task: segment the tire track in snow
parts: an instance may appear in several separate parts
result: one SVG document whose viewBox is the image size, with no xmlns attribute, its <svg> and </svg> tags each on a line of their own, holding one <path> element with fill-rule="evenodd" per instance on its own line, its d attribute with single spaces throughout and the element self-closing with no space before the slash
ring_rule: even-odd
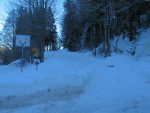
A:
<svg viewBox="0 0 150 113">
<path fill-rule="evenodd" d="M 64 87 L 55 89 L 48 89 L 40 91 L 35 92 L 31 94 L 20 96 L 14 96 L 0 97 L 0 110 L 11 109 L 26 107 L 34 105 L 39 104 L 45 103 L 58 101 L 67 100 L 79 97 L 81 95 L 84 93 L 84 89 L 86 89 L 82 86 L 68 86 Z"/>
</svg>

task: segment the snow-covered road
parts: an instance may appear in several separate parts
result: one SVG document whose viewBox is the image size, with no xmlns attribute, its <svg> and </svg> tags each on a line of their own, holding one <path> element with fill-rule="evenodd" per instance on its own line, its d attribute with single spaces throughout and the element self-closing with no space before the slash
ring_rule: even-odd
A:
<svg viewBox="0 0 150 113">
<path fill-rule="evenodd" d="M 105 59 L 101 58 L 94 58 L 89 52 L 83 53 L 70 53 L 65 50 L 55 52 L 49 52 L 45 53 L 45 62 L 39 65 L 39 70 L 35 70 L 34 65 L 29 65 L 24 68 L 24 72 L 21 74 L 19 67 L 15 66 L 14 63 L 7 66 L 0 66 L 0 113 L 149 113 L 150 111 L 149 104 L 150 106 L 150 72 L 149 68 L 150 62 L 150 57 L 139 57 L 138 59 L 134 56 L 113 54 L 111 57 Z"/>
</svg>

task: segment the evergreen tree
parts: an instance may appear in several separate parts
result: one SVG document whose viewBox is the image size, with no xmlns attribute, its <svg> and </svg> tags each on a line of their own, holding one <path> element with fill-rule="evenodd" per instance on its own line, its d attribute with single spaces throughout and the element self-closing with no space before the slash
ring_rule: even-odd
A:
<svg viewBox="0 0 150 113">
<path fill-rule="evenodd" d="M 130 41 L 136 40 L 136 38 L 138 34 L 138 29 L 148 27 L 149 25 L 150 16 L 148 16 L 150 11 L 150 1 L 136 0 L 138 1 L 122 0 L 109 0 L 105 1 L 95 0 L 77 0 L 77 1 L 79 5 L 79 15 L 82 20 L 82 33 L 84 40 L 83 39 L 86 48 L 91 48 L 95 56 L 96 54 L 96 48 L 100 45 L 102 45 L 102 49 L 98 53 L 102 53 L 106 56 L 109 56 L 111 52 L 110 40 L 114 38 L 116 36 L 123 34 L 123 37 L 128 36 Z M 119 37 L 116 42 L 116 46 L 118 45 L 117 44 Z"/>
<path fill-rule="evenodd" d="M 47 33 L 45 39 L 45 44 L 47 48 L 47 50 L 56 50 L 57 48 L 57 35 L 55 21 L 53 13 L 51 7 L 49 7 L 47 11 L 46 20 L 46 31 Z"/>
<path fill-rule="evenodd" d="M 81 33 L 80 22 L 78 16 L 77 8 L 73 0 L 66 0 L 65 4 L 64 5 L 66 13 L 64 17 L 63 30 L 64 43 L 64 47 L 69 49 L 71 51 L 76 51 L 80 49 L 80 39 Z"/>
</svg>

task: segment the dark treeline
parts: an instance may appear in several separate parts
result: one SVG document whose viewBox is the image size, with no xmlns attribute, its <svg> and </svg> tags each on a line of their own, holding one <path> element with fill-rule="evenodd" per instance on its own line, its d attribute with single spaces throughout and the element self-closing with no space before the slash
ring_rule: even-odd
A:
<svg viewBox="0 0 150 113">
<path fill-rule="evenodd" d="M 55 22 L 54 15 L 52 8 L 54 1 L 55 0 L 17 0 L 11 3 L 11 5 L 12 7 L 8 13 L 8 16 L 2 32 L 3 42 L 3 47 L 5 47 L 5 50 L 10 51 L 11 55 L 9 53 L 9 60 L 4 61 L 4 64 L 6 64 L 13 60 L 19 59 L 21 56 L 21 49 L 16 46 L 16 35 L 30 35 L 31 37 L 31 47 L 23 49 L 28 51 L 28 57 L 33 55 L 33 52 L 38 51 L 38 53 L 40 57 L 41 63 L 44 59 L 44 51 L 46 47 L 48 51 L 49 50 L 56 50 L 57 48 L 57 35 Z"/>
<path fill-rule="evenodd" d="M 111 54 L 111 46 L 110 41 L 115 37 L 121 35 L 124 37 L 128 36 L 130 41 L 136 40 L 136 38 L 138 34 L 139 29 L 141 29 L 146 28 L 150 26 L 150 1 L 148 0 L 66 0 L 64 4 L 65 12 L 63 28 L 63 32 L 62 32 L 64 39 L 64 47 L 69 49 L 71 51 L 77 51 L 83 49 L 88 49 L 92 50 L 94 55 L 98 54 L 97 53 L 96 48 L 101 45 L 102 47 L 100 51 L 98 52 L 106 56 L 110 56 Z"/>
</svg>

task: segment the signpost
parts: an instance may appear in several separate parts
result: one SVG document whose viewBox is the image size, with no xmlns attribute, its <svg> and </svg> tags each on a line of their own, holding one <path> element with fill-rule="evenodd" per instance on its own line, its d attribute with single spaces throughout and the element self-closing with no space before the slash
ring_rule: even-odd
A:
<svg viewBox="0 0 150 113">
<path fill-rule="evenodd" d="M 39 49 L 37 48 L 32 48 L 33 61 L 33 62 L 35 65 L 36 66 L 36 70 L 38 70 L 38 66 L 40 62 L 39 51 Z"/>
<path fill-rule="evenodd" d="M 24 54 L 24 46 L 26 43 L 26 39 L 23 43 L 23 41 L 20 41 L 22 52 L 22 53 L 21 57 L 22 55 L 21 60 L 21 72 L 23 72 L 24 58 L 23 60 Z"/>
<path fill-rule="evenodd" d="M 16 46 L 21 47 L 21 63 L 20 61 L 21 72 L 23 72 L 23 67 L 25 62 L 24 55 L 24 47 L 30 47 L 30 35 L 16 35 Z"/>
</svg>

